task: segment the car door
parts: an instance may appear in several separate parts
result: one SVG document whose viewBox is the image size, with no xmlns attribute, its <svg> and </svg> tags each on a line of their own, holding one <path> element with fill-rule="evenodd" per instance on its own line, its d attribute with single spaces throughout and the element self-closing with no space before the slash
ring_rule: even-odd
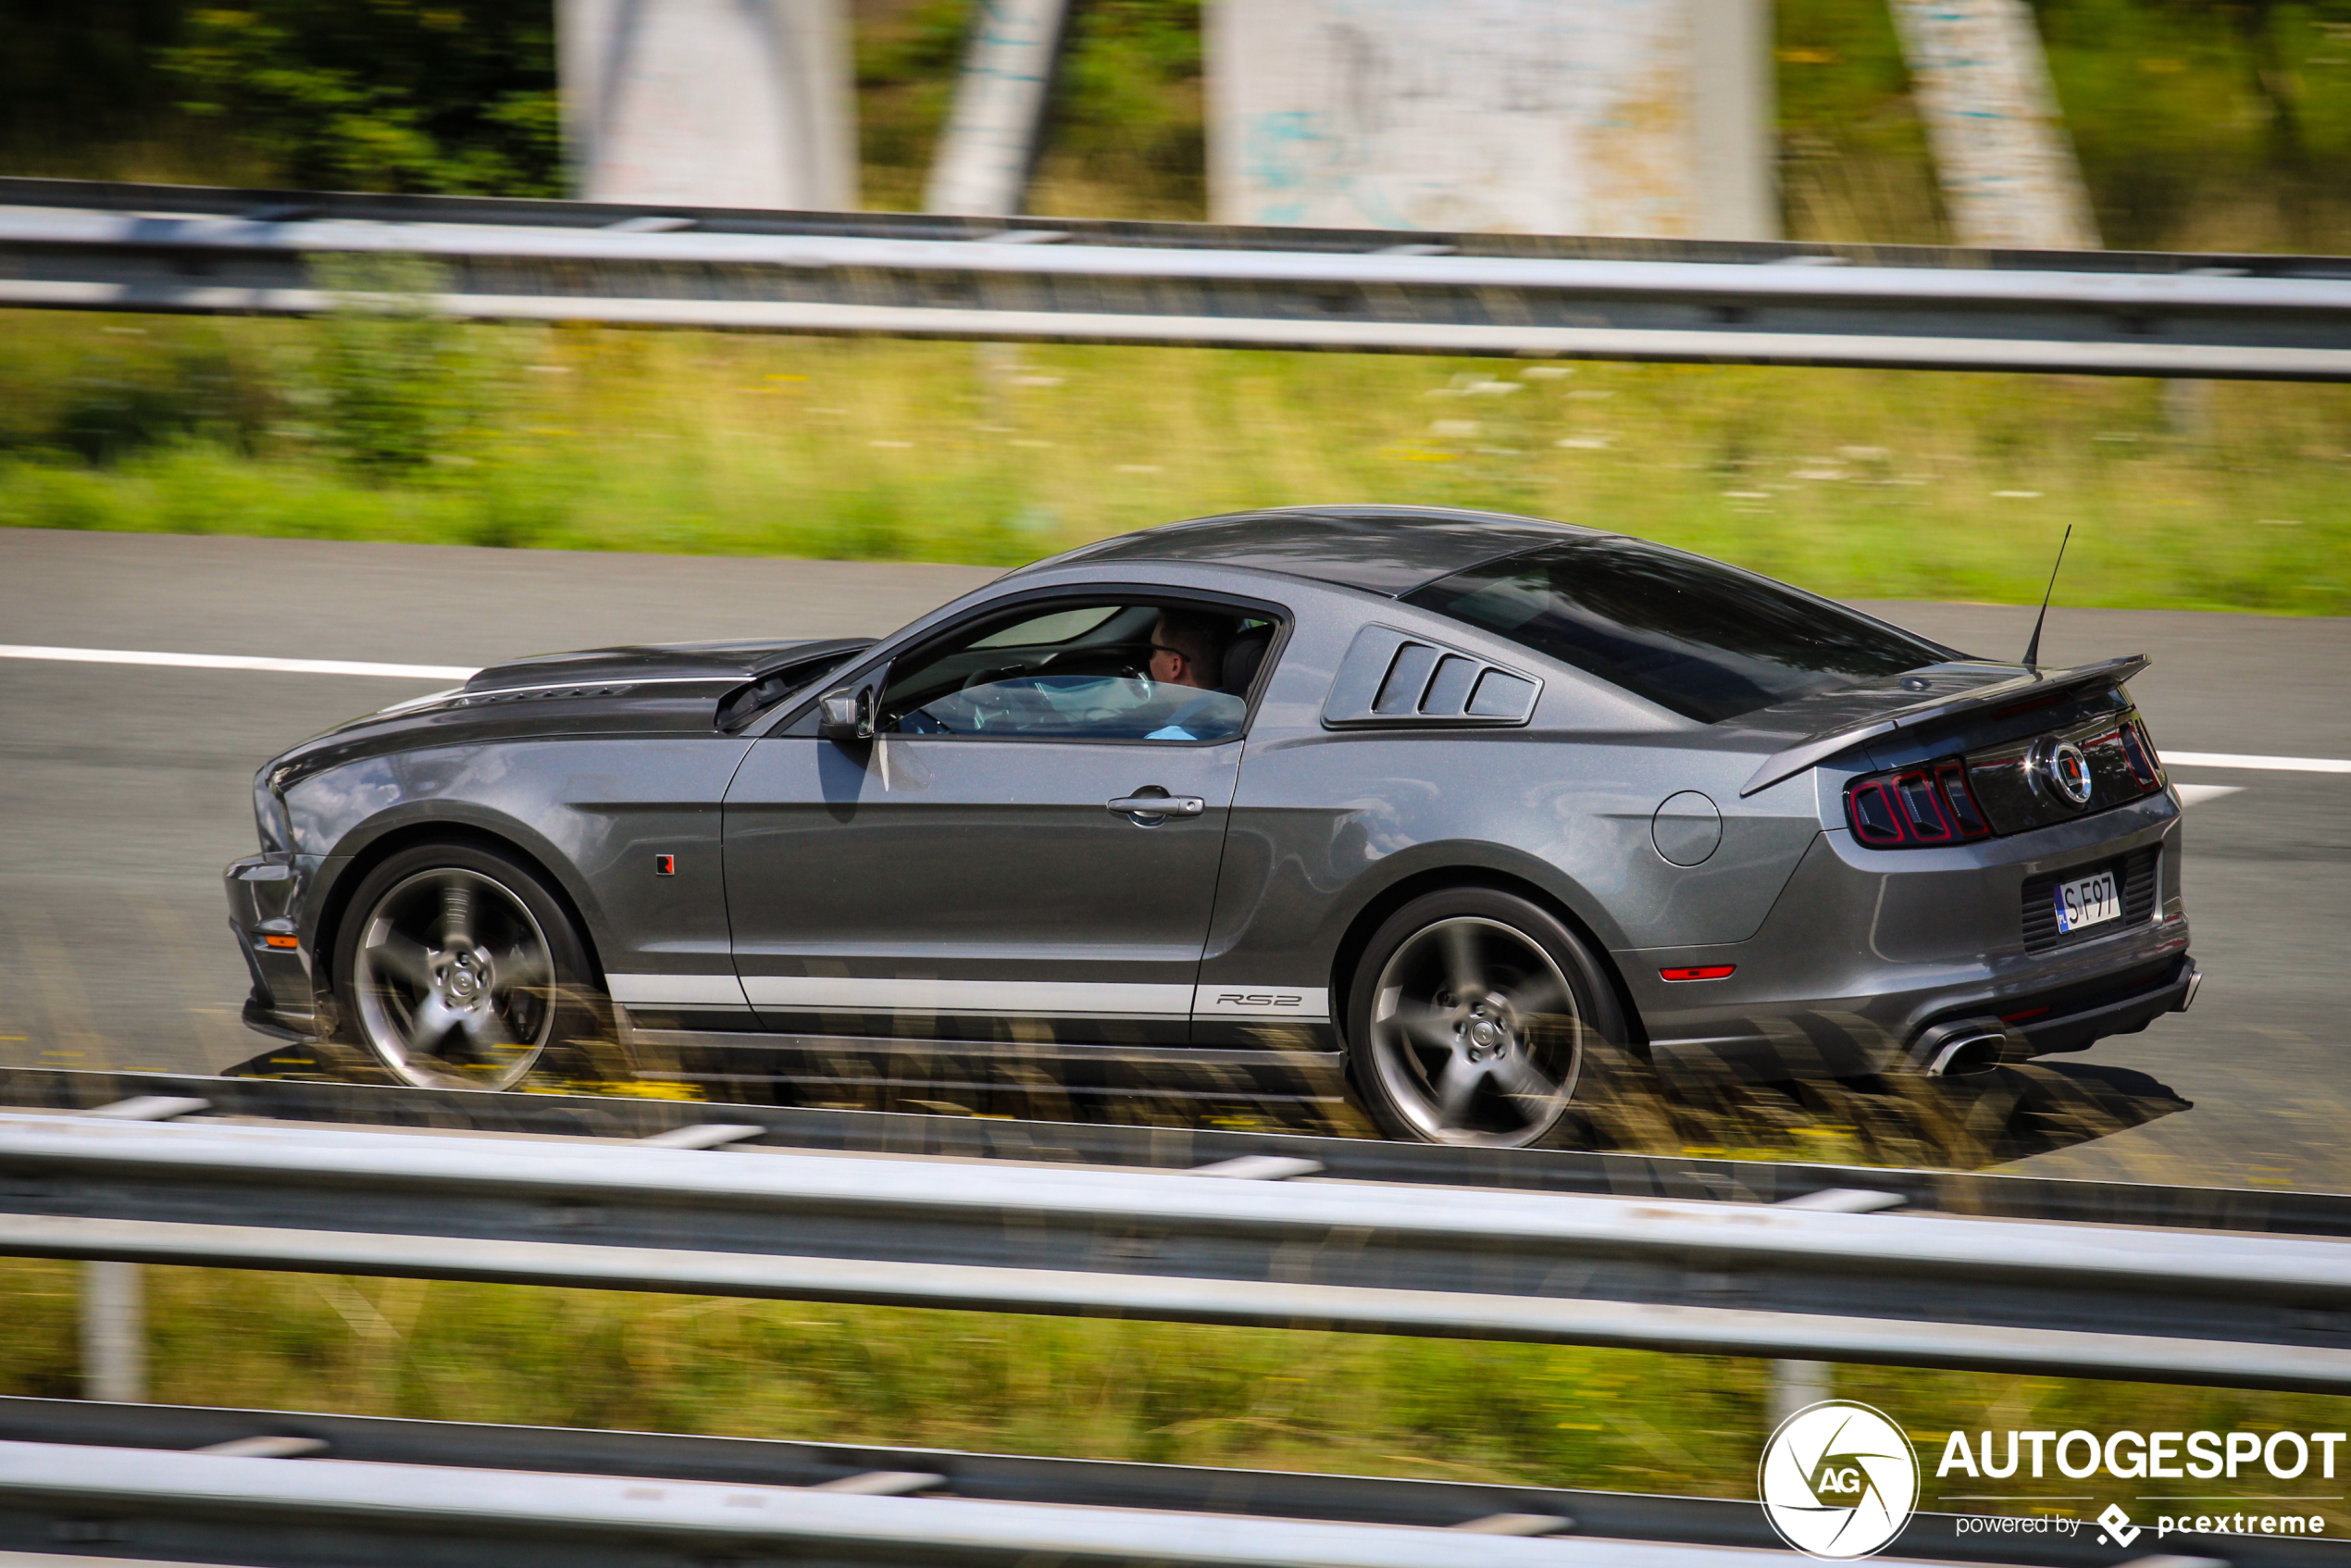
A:
<svg viewBox="0 0 2351 1568">
<path fill-rule="evenodd" d="M 1170 598 L 1061 596 L 984 611 L 853 685 L 874 706 L 876 733 L 867 740 L 824 739 L 812 717 L 755 743 L 726 797 L 723 831 L 735 961 L 748 998 L 767 1027 L 803 1033 L 948 1039 L 1172 1043 L 1185 1039 L 1240 757 L 1245 697 L 1151 679 L 1151 638 Z M 1271 622 L 1211 606 L 1239 635 L 1266 630 Z"/>
</svg>

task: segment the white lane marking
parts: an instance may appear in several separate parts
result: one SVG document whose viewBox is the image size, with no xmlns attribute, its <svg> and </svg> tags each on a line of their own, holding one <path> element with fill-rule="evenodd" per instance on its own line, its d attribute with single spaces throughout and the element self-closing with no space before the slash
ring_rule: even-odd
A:
<svg viewBox="0 0 2351 1568">
<path fill-rule="evenodd" d="M 2167 765 L 2329 773 L 2351 773 L 2351 760 L 2303 757 L 2164 751 L 2160 752 L 2161 761 Z"/>
<path fill-rule="evenodd" d="M 2176 783 L 2173 787 L 2184 807 L 2242 791 L 2243 787 L 2233 786 L 2189 783 Z"/>
<path fill-rule="evenodd" d="M 297 659 L 238 655 L 217 655 L 146 651 L 26 645 L 0 645 L 0 657 L 21 659 L 119 665 L 463 681 L 479 672 L 472 667 L 356 661 Z"/>
</svg>

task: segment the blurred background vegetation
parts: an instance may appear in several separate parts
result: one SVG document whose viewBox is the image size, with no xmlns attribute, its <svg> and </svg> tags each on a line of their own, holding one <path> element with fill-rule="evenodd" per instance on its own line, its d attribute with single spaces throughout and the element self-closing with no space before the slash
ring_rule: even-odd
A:
<svg viewBox="0 0 2351 1568">
<path fill-rule="evenodd" d="M 1769 1423 L 1770 1365 L 1754 1360 L 1578 1348 L 430 1282 L 150 1267 L 155 1397 L 163 1402 L 646 1430 L 1748 1498 Z M 1898 1412 L 1923 1462 L 1922 1506 L 1981 1512 L 1946 1494 L 1980 1492 L 1983 1481 L 1931 1474 L 1951 1429 L 2344 1431 L 2351 1399 L 1869 1367 L 1840 1367 L 1835 1392 Z M 0 1261 L 0 1313 L 11 1325 L 0 1393 L 69 1398 L 75 1393 L 74 1264 Z M 2258 1469 L 2213 1490 L 2251 1499 L 2276 1483 Z M 2047 1494 L 2058 1512 L 2072 1484 L 2056 1476 L 2002 1484 Z M 2351 1523 L 2340 1500 L 2323 1504 L 2333 1534 Z"/>
<path fill-rule="evenodd" d="M 2351 392 L 2336 388 L 1782 369 L 1563 365 L 1112 348 L 1036 348 L 986 356 L 961 345 L 437 324 L 415 304 L 431 280 L 414 268 L 386 280 L 320 274 L 344 307 L 310 323 L 0 313 L 0 525 L 206 531 L 576 548 L 872 556 L 1014 564 L 1106 532 L 1227 507 L 1359 497 L 1489 505 L 1608 525 L 1710 551 L 1835 593 L 2028 600 L 2061 526 L 2084 526 L 2064 588 L 2071 603 L 2351 613 Z M 517 194 L 561 191 L 550 0 L 246 0 L 235 9 L 173 0 L 0 0 L 0 173 Z M 2036 0 L 2056 81 L 2109 246 L 2351 252 L 2351 0 Z M 1780 0 L 1778 52 L 1787 227 L 1797 237 L 1938 243 L 1947 233 L 1885 0 Z M 1196 218 L 1205 215 L 1200 0 L 1088 0 L 1081 8 L 1031 206 L 1041 214 Z M 881 209 L 916 202 L 973 10 L 972 0 L 854 0 L 865 203 Z"/>
<path fill-rule="evenodd" d="M 0 0 L 0 173 L 519 195 L 562 193 L 551 0 L 245 0 L 229 7 L 188 0 Z M 2351 240 L 2351 0 L 2034 0 L 2059 97 L 2109 247 L 2343 251 Z M 1778 81 L 1789 232 L 1798 238 L 1932 243 L 1945 238 L 1927 154 L 1885 0 L 1778 0 Z M 1047 215 L 1200 218 L 1206 215 L 1200 0 L 1088 0 L 1079 7 L 1033 209 Z M 915 205 L 974 9 L 973 0 L 853 0 L 865 205 L 894 210 Z"/>
</svg>

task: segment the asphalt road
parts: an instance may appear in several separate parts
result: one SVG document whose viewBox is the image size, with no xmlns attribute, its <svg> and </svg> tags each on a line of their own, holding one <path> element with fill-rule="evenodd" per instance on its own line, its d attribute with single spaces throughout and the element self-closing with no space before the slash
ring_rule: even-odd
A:
<svg viewBox="0 0 2351 1568">
<path fill-rule="evenodd" d="M 256 764 L 294 740 L 431 685 L 382 678 L 41 662 L 0 659 L 0 1064 L 208 1072 L 252 1057 L 261 1042 L 236 1019 L 247 979 L 225 931 L 218 868 L 253 846 L 248 789 Z M 621 555 L 0 529 L 0 643 L 470 666 L 534 652 L 626 641 L 881 632 L 993 575 L 986 569 L 908 565 Z M 2351 1064 L 2342 1049 L 2351 987 L 2341 948 L 2351 927 L 2351 776 L 2175 767 L 2180 782 L 2237 789 L 2191 803 L 2186 894 L 2208 982 L 2195 1012 L 2077 1056 L 1977 1083 L 1958 1109 L 2012 1129 L 2018 1165 L 2046 1174 L 2351 1189 Z M 2134 687 L 2160 746 L 2171 751 L 2351 758 L 2351 621 L 2059 608 L 2044 643 L 2046 663 L 2149 651 L 2158 663 Z M 2032 614 L 2013 607 L 1898 604 L 1870 608 L 1971 652 L 2016 656 Z"/>
</svg>

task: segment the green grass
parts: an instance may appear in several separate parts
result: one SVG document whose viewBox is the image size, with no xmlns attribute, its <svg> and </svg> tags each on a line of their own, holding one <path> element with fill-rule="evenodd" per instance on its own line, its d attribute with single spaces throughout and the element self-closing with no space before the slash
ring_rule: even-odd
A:
<svg viewBox="0 0 2351 1568">
<path fill-rule="evenodd" d="M 155 1397 L 165 1402 L 653 1430 L 1748 1497 L 1767 1422 L 1769 1368 L 1758 1361 L 1585 1349 L 419 1282 L 150 1268 Z M 2345 1429 L 2351 1400 L 1853 1367 L 1837 1372 L 1836 1393 L 1884 1408 L 1920 1441 L 1929 1475 L 1950 1428 Z M 0 1393 L 71 1396 L 74 1266 L 15 1261 L 0 1264 L 0 1309 L 11 1323 Z M 1926 1495 L 1984 1489 L 1958 1476 Z M 2275 1490 L 2266 1477 L 2245 1478 L 2241 1491 Z M 2051 1476 L 2042 1491 L 2080 1490 Z"/>
<path fill-rule="evenodd" d="M 360 464 L 378 428 L 340 434 L 334 384 L 367 371 L 320 351 L 324 324 L 18 314 L 0 319 L 0 525 L 664 552 L 1018 563 L 1106 534 L 1221 509 L 1338 499 L 1487 506 L 1614 528 L 1723 556 L 1834 594 L 2023 603 L 2037 596 L 2059 531 L 2076 524 L 2061 603 L 2317 614 L 2351 613 L 2351 391 L 2332 387 L 2205 383 L 2189 407 L 2146 380 L 1723 367 L 1531 364 L 1387 356 L 1062 346 L 1024 348 L 582 329 L 454 328 L 441 359 L 402 358 L 353 419 L 417 403 L 429 460 L 406 468 Z"/>
</svg>

